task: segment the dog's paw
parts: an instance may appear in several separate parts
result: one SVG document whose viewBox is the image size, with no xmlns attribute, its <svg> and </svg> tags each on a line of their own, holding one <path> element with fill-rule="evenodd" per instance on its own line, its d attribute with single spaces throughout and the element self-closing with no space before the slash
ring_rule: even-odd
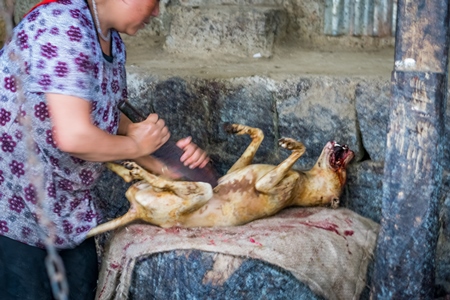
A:
<svg viewBox="0 0 450 300">
<path fill-rule="evenodd" d="M 226 123 L 224 126 L 225 131 L 230 134 L 242 135 L 246 134 L 251 136 L 250 137 L 253 139 L 263 139 L 264 135 L 261 129 L 247 126 L 246 125 L 238 124 L 234 124 Z"/>
<path fill-rule="evenodd" d="M 135 162 L 129 161 L 124 161 L 121 163 L 126 169 L 131 170 L 138 169 L 139 167 Z"/>
<path fill-rule="evenodd" d="M 240 127 L 236 124 L 234 124 L 227 122 L 225 123 L 224 123 L 223 127 L 225 131 L 229 134 L 235 134 L 239 132 L 240 130 L 237 128 Z"/>
<path fill-rule="evenodd" d="M 304 151 L 305 149 L 305 145 L 304 147 L 303 143 L 297 141 L 291 138 L 280 138 L 278 142 L 279 146 L 284 148 L 288 150 L 299 150 Z"/>
<path fill-rule="evenodd" d="M 130 161 L 125 161 L 121 163 L 123 167 L 130 171 L 128 173 L 132 180 L 141 180 L 142 178 L 142 169 L 139 165 L 134 162 Z"/>
</svg>

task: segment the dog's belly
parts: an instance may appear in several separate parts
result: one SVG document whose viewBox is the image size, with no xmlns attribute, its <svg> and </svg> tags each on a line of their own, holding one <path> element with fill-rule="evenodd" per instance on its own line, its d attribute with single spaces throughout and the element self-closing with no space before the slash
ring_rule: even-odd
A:
<svg viewBox="0 0 450 300">
<path fill-rule="evenodd" d="M 253 220 L 267 216 L 272 215 L 288 205 L 291 195 L 292 186 L 288 187 L 288 193 L 271 193 L 267 194 L 259 192 L 255 187 L 255 183 L 263 176 L 276 167 L 269 165 L 251 165 L 226 175 L 219 179 L 219 185 L 214 189 L 214 193 L 211 200 L 198 210 L 184 217 L 178 225 L 185 227 L 210 226 L 230 226 L 244 224 Z"/>
<path fill-rule="evenodd" d="M 252 164 L 228 174 L 222 176 L 219 180 L 219 185 L 230 183 L 234 183 L 239 182 L 244 179 L 246 180 L 250 180 L 255 182 L 263 176 L 274 169 L 277 166 L 266 164 Z"/>
</svg>

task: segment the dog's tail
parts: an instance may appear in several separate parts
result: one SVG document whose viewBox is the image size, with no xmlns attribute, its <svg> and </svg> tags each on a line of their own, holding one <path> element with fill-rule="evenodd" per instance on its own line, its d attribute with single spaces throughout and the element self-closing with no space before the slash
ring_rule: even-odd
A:
<svg viewBox="0 0 450 300">
<path fill-rule="evenodd" d="M 138 218 L 135 212 L 130 210 L 124 215 L 120 217 L 99 225 L 89 231 L 86 237 L 86 239 L 99 234 L 102 233 L 122 227 L 132 222 L 137 220 Z"/>
</svg>

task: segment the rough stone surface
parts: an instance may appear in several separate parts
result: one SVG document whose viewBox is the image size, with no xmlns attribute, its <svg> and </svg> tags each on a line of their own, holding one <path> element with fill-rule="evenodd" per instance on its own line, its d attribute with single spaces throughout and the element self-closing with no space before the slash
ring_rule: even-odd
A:
<svg viewBox="0 0 450 300">
<path fill-rule="evenodd" d="M 389 81 L 384 80 L 380 81 L 373 80 L 369 81 L 363 81 L 359 83 L 356 88 L 356 108 L 358 120 L 361 132 L 361 138 L 364 149 L 368 154 L 370 159 L 374 161 L 380 162 L 384 161 L 385 156 L 387 128 L 389 117 L 390 90 L 391 86 Z"/>
<path fill-rule="evenodd" d="M 436 275 L 437 293 L 441 296 L 446 294 L 450 294 L 450 173 L 446 172 L 443 177 L 444 179 L 440 218 L 441 226 L 438 243 L 436 255 L 436 262 L 437 264 Z"/>
<path fill-rule="evenodd" d="M 386 142 L 387 127 L 389 120 L 390 98 L 390 82 L 386 81 L 369 80 L 371 81 L 363 81 L 358 84 L 356 91 L 356 107 L 359 125 L 361 130 L 361 137 L 364 148 L 367 152 L 371 160 L 379 162 L 384 161 Z M 447 95 L 447 108 L 445 114 L 445 123 L 446 133 L 443 137 L 444 149 L 450 149 L 450 94 Z M 444 151 L 442 163 L 445 170 L 450 170 L 450 155 L 449 151 Z"/>
<path fill-rule="evenodd" d="M 150 112 L 146 105 L 151 102 L 158 113 L 167 121 L 175 138 L 191 134 L 199 144 L 221 158 L 221 169 L 226 169 L 235 161 L 248 142 L 245 138 L 228 136 L 221 130 L 224 122 L 238 122 L 261 128 L 265 134 L 265 139 L 256 158 L 257 163 L 261 157 L 270 163 L 277 163 L 288 155 L 287 151 L 277 149 L 277 140 L 281 137 L 290 137 L 300 140 L 305 144 L 307 151 L 295 166 L 302 169 L 312 167 L 326 141 L 333 140 L 347 144 L 357 153 L 354 162 L 369 160 L 383 163 L 386 146 L 386 133 L 390 96 L 390 85 L 388 80 L 368 80 L 350 77 L 304 76 L 280 81 L 258 76 L 224 79 L 210 79 L 150 76 L 130 73 L 129 92 L 131 101 L 146 113 Z M 450 159 L 443 159 L 443 168 L 450 170 Z M 450 127 L 450 117 L 446 122 L 446 126 Z M 241 146 L 230 145 L 235 143 Z"/>
<path fill-rule="evenodd" d="M 250 5 L 255 6 L 279 6 L 284 4 L 284 0 L 207 0 L 209 1 L 201 0 L 176 0 L 172 2 L 179 4 L 183 6 L 188 6 L 195 7 L 203 5 L 233 5 L 246 6 Z"/>
<path fill-rule="evenodd" d="M 170 52 L 181 53 L 188 53 L 195 51 L 195 55 L 210 54 L 228 54 L 240 56 L 251 56 L 258 53 L 264 57 L 271 57 L 274 45 L 275 37 L 280 38 L 284 35 L 286 24 L 286 18 L 283 10 L 274 8 L 256 7 L 222 6 L 203 6 L 193 7 L 175 6 L 170 9 L 172 17 L 170 32 L 165 41 L 165 49 Z"/>
<path fill-rule="evenodd" d="M 14 18 L 11 12 L 14 12 L 14 7 L 9 6 L 15 1 L 11 3 L 10 1 L 0 0 L 0 49 L 8 37 L 9 32 L 12 28 L 14 25 Z"/>
<path fill-rule="evenodd" d="M 105 213 L 102 217 L 102 222 L 108 221 L 124 214 L 129 210 L 129 204 L 125 196 L 126 191 L 131 184 L 125 182 L 121 177 L 109 170 L 107 170 L 100 176 L 99 183 L 95 186 L 94 191 L 99 197 L 99 206 L 108 209 L 104 209 Z"/>
<path fill-rule="evenodd" d="M 296 166 L 302 168 L 312 168 L 327 141 L 334 140 L 340 143 L 349 145 L 356 153 L 355 161 L 359 160 L 362 156 L 360 143 L 358 139 L 358 132 L 355 107 L 355 81 L 347 78 L 309 77 L 284 82 L 278 87 L 277 102 L 278 125 L 280 136 L 293 138 L 303 142 L 306 147 L 306 152 L 299 160 Z M 285 153 L 282 157 L 286 157 L 289 153 Z"/>
<path fill-rule="evenodd" d="M 450 149 L 450 89 L 447 95 L 447 104 L 445 114 L 445 135 L 443 138 L 443 149 L 445 149 L 443 152 L 443 168 L 446 170 L 450 170 L 450 151 L 447 150 Z"/>
<path fill-rule="evenodd" d="M 366 160 L 356 164 L 351 164 L 348 173 L 348 177 L 346 189 L 341 197 L 341 205 L 354 211 L 365 217 L 369 218 L 379 223 L 381 219 L 381 211 L 382 193 L 384 166 L 383 162 L 375 162 L 370 160 Z"/>
<path fill-rule="evenodd" d="M 368 79 L 353 77 L 303 76 L 282 80 L 276 80 L 259 76 L 213 80 L 188 77 L 178 78 L 154 75 L 148 77 L 130 73 L 130 92 L 132 101 L 141 107 L 149 98 L 141 97 L 143 89 L 154 100 L 156 110 L 167 114 L 171 112 L 170 123 L 175 124 L 173 134 L 179 137 L 191 133 L 197 136 L 199 140 L 215 158 L 215 165 L 223 174 L 236 159 L 250 140 L 242 137 L 225 136 L 220 130 L 220 123 L 227 121 L 244 123 L 262 128 L 266 134 L 265 141 L 257 155 L 257 161 L 276 164 L 288 155 L 287 151 L 278 149 L 275 145 L 278 137 L 287 136 L 301 140 L 307 146 L 307 153 L 299 159 L 296 167 L 300 169 L 311 167 L 327 139 L 334 139 L 350 145 L 356 152 L 356 158 L 349 167 L 347 188 L 341 198 L 342 205 L 378 222 L 381 218 L 381 208 L 386 131 L 388 120 L 390 89 L 389 79 Z M 450 231 L 446 223 L 448 212 L 448 175 L 444 194 L 445 200 L 441 211 L 443 223 L 438 251 L 437 281 L 442 291 L 450 292 L 450 285 L 447 279 L 447 272 L 450 261 L 447 249 L 450 245 L 448 237 Z M 448 160 L 444 160 L 444 169 L 450 169 Z"/>
<path fill-rule="evenodd" d="M 245 136 L 230 136 L 224 132 L 223 125 L 227 122 L 253 124 L 264 130 L 265 138 L 258 153 L 255 163 L 264 160 L 276 161 L 278 148 L 276 142 L 278 138 L 275 126 L 276 115 L 274 109 L 274 101 L 272 93 L 265 88 L 264 82 L 255 82 L 246 78 L 229 81 L 195 79 L 191 80 L 173 77 L 159 83 L 150 78 L 137 84 L 130 84 L 129 97 L 131 102 L 145 113 L 149 112 L 150 106 L 154 107 L 155 111 L 165 120 L 171 130 L 173 138 L 177 139 L 191 135 L 197 144 L 208 151 L 216 167 L 222 175 L 227 171 L 236 160 L 239 154 L 243 152 L 249 142 L 249 138 Z M 248 99 L 258 99 L 258 101 L 249 105 Z"/>
<path fill-rule="evenodd" d="M 300 282 L 290 273 L 276 266 L 254 259 L 237 257 L 230 261 L 230 256 L 196 250 L 177 250 L 144 257 L 136 266 L 133 275 L 133 283 L 130 288 L 129 299 L 207 299 L 234 299 L 238 300 L 263 299 L 282 299 L 317 300 L 322 298 L 314 295 L 306 285 Z M 229 275 L 223 274 L 216 274 L 217 278 L 212 278 L 210 274 L 217 256 L 222 256 L 231 263 Z"/>
<path fill-rule="evenodd" d="M 175 5 L 179 5 L 191 7 L 197 7 L 209 5 L 222 5 L 257 6 L 276 7 L 284 10 L 286 14 L 287 26 L 287 39 L 282 42 L 289 43 L 294 40 L 299 42 L 303 47 L 327 49 L 328 47 L 332 46 L 334 50 L 341 49 L 349 49 L 349 48 L 365 50 L 370 49 L 378 49 L 393 46 L 394 42 L 393 37 L 383 37 L 383 38 L 367 36 L 342 36 L 336 37 L 324 35 L 324 21 L 326 1 L 322 0 L 179 0 L 177 1 L 171 1 Z"/>
<path fill-rule="evenodd" d="M 332 140 L 347 144 L 356 152 L 356 161 L 362 158 L 363 154 L 358 136 L 359 132 L 354 101 L 356 81 L 350 79 L 328 78 L 297 78 L 290 81 L 276 82 L 270 79 L 255 76 L 248 78 L 236 78 L 228 80 L 211 80 L 167 78 L 158 83 L 156 78 L 147 78 L 139 83 L 129 82 L 130 101 L 146 113 L 148 109 L 145 102 L 151 100 L 155 109 L 167 122 L 174 137 L 179 138 L 190 134 L 198 144 L 209 150 L 212 155 L 220 158 L 219 170 L 227 170 L 248 145 L 249 139 L 241 136 L 234 137 L 226 135 L 221 128 L 225 122 L 241 123 L 261 128 L 265 134 L 265 138 L 255 158 L 255 162 L 263 161 L 276 164 L 289 155 L 287 151 L 278 149 L 277 142 L 280 137 L 289 137 L 301 140 L 308 150 L 295 166 L 302 169 L 312 167 L 327 141 Z"/>
<path fill-rule="evenodd" d="M 272 43 L 276 49 L 286 43 L 291 44 L 299 44 L 303 47 L 312 48 L 328 49 L 331 45 L 334 50 L 341 49 L 359 49 L 363 50 L 384 48 L 394 46 L 394 41 L 393 37 L 382 38 L 363 36 L 359 37 L 349 36 L 334 37 L 324 35 L 323 30 L 325 7 L 325 0 L 195 0 L 162 0 L 161 5 L 161 13 L 159 17 L 153 20 L 149 26 L 138 34 L 139 39 L 134 39 L 124 36 L 125 40 L 131 45 L 145 45 L 152 48 L 155 39 L 162 39 L 161 45 L 166 44 L 168 48 L 175 46 L 169 37 L 175 32 L 171 33 L 172 19 L 179 23 L 174 28 L 181 26 L 186 27 L 195 23 L 188 15 L 180 16 L 177 12 L 183 12 L 187 9 L 199 10 L 214 6 L 219 10 L 224 12 L 232 7 L 238 8 L 242 16 L 248 16 L 255 21 L 261 20 L 268 25 L 266 29 L 271 30 L 276 23 L 286 31 L 285 39 L 279 35 L 274 38 L 268 31 L 262 36 L 256 36 L 256 32 L 261 32 L 260 27 L 248 28 L 247 36 L 250 37 L 253 31 L 253 37 L 247 41 L 263 44 L 267 47 Z M 219 24 L 210 24 L 216 28 L 215 32 L 229 32 L 238 33 L 243 27 L 241 22 L 232 23 L 225 12 L 222 17 L 216 18 Z M 196 51 L 203 51 L 206 44 L 213 46 L 217 43 L 219 34 L 210 34 L 198 38 L 201 42 L 197 44 L 195 40 L 185 40 L 192 46 L 196 46 Z M 16 2 L 15 20 L 17 24 L 22 17 L 38 0 L 21 0 Z M 232 43 L 220 48 L 220 52 L 226 50 L 243 56 L 243 45 L 239 45 L 239 41 L 229 37 L 222 40 Z M 270 12 L 269 16 L 256 18 L 256 14 L 252 17 L 251 10 L 264 8 Z M 205 15 L 200 15 L 198 24 L 203 24 L 207 30 L 208 22 L 200 22 Z M 186 47 L 187 54 L 192 54 L 192 48 Z M 244 39 L 240 43 L 247 43 Z M 177 40 L 178 45 L 182 41 Z M 241 32 L 241 36 L 246 37 Z M 172 48 L 173 51 L 178 49 Z"/>
<path fill-rule="evenodd" d="M 6 32 L 5 23 L 1 18 L 0 21 L 0 45 L 1 45 L 5 42 Z"/>
<path fill-rule="evenodd" d="M 442 183 L 441 155 L 442 149 L 441 141 L 444 134 L 444 122 L 443 117 L 445 106 L 447 75 L 440 73 L 429 73 L 410 71 L 396 71 L 392 78 L 392 100 L 389 115 L 390 121 L 387 142 L 390 146 L 386 154 L 383 184 L 383 194 L 382 209 L 383 219 L 376 254 L 376 260 L 372 290 L 375 299 L 406 297 L 430 298 L 434 293 L 435 271 L 435 255 L 440 224 L 438 220 L 439 206 L 439 195 Z M 428 100 L 427 105 L 418 109 L 414 102 L 422 92 Z M 416 80 L 422 84 L 415 85 L 410 83 Z"/>
<path fill-rule="evenodd" d="M 15 9 L 14 20 L 16 24 L 18 24 L 24 15 L 36 4 L 40 2 L 40 0 L 18 0 L 20 1 L 15 1 Z"/>
</svg>

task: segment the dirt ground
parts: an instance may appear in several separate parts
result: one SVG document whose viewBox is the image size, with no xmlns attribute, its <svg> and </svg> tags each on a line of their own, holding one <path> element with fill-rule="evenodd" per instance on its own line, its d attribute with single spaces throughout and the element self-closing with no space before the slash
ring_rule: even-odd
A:
<svg viewBox="0 0 450 300">
<path fill-rule="evenodd" d="M 276 48 L 271 58 L 256 58 L 250 57 L 246 58 L 230 56 L 221 56 L 212 54 L 206 57 L 200 57 L 172 54 L 165 52 L 160 41 L 154 40 L 154 45 L 132 43 L 128 43 L 127 50 L 127 66 L 135 72 L 150 72 L 163 76 L 191 76 L 209 79 L 214 79 L 253 76 L 266 76 L 270 78 L 281 80 L 292 76 L 315 75 L 370 77 L 378 77 L 389 78 L 394 66 L 394 48 L 387 48 L 376 51 L 342 51 L 305 49 L 298 45 L 284 45 Z"/>
<path fill-rule="evenodd" d="M 157 38 L 146 37 L 141 39 L 137 37 L 124 37 L 127 45 L 127 66 L 135 72 L 150 72 L 163 76 L 192 76 L 206 79 L 244 77 L 255 75 L 268 77 L 281 80 L 291 76 L 312 75 L 347 76 L 378 77 L 389 78 L 393 69 L 394 47 L 386 47 L 379 50 L 373 50 L 365 51 L 361 49 L 341 50 L 305 49 L 301 45 L 291 44 L 278 45 L 274 50 L 274 55 L 270 58 L 253 58 L 252 56 L 247 58 L 219 55 L 212 53 L 208 56 L 189 56 L 169 53 L 163 49 L 163 41 Z M 0 46 L 2 41 L 0 36 Z"/>
</svg>

